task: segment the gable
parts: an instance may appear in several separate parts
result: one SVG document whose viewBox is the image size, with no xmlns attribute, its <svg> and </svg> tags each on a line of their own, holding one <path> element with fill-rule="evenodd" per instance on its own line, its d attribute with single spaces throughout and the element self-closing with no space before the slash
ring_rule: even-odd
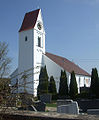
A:
<svg viewBox="0 0 99 120">
<path fill-rule="evenodd" d="M 53 54 L 46 52 L 46 54 L 45 55 L 53 61 L 60 66 L 65 70 L 70 73 L 73 71 L 75 72 L 75 74 L 87 76 L 89 76 L 91 75 L 77 65 L 67 59 Z"/>
<path fill-rule="evenodd" d="M 45 31 L 43 21 L 41 10 L 42 9 L 40 9 L 37 19 L 36 23 L 35 24 L 34 29 L 37 31 L 39 31 L 39 33 L 43 33 L 41 32 L 45 33 Z M 38 23 L 40 23 L 41 27 L 40 31 L 38 28 Z"/>
</svg>

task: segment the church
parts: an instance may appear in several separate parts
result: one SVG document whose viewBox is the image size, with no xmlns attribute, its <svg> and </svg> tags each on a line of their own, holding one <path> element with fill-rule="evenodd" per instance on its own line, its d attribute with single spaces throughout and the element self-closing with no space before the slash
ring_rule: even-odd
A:
<svg viewBox="0 0 99 120">
<path fill-rule="evenodd" d="M 47 52 L 46 53 L 45 46 L 45 32 L 43 20 L 42 16 L 41 9 L 38 9 L 31 12 L 26 13 L 23 21 L 19 31 L 19 48 L 18 63 L 18 67 L 11 75 L 11 84 L 13 87 L 16 83 L 18 84 L 18 88 L 12 92 L 15 92 L 13 93 L 19 92 L 17 93 L 22 93 L 26 91 L 28 92 L 26 93 L 33 94 L 35 97 L 37 94 L 37 89 L 39 82 L 39 76 L 41 67 L 46 65 L 47 71 L 49 78 L 51 77 L 49 76 L 53 76 L 55 80 L 57 91 L 58 93 L 60 80 L 61 70 L 65 70 L 67 75 L 68 86 L 69 86 L 71 77 L 71 72 L 74 71 L 75 73 L 78 88 L 78 92 L 80 92 L 80 88 L 86 86 L 86 87 L 90 87 L 91 78 L 89 73 L 88 73 L 84 70 L 74 63 L 63 57 Z"/>
</svg>

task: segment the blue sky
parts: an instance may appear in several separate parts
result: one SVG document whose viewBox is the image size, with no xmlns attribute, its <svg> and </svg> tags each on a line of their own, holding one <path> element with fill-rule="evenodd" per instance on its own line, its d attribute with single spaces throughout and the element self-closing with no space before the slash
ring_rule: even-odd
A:
<svg viewBox="0 0 99 120">
<path fill-rule="evenodd" d="M 99 72 L 99 0 L 0 0 L 0 41 L 4 41 L 8 43 L 9 45 L 9 55 L 12 59 L 11 68 L 11 72 L 18 67 L 18 31 L 22 23 L 25 13 L 34 10 L 38 8 L 38 7 L 41 8 L 43 17 L 44 25 L 46 33 L 46 51 L 65 57 L 70 60 L 74 62 L 81 67 L 90 73 L 93 67 L 97 67 L 97 68 Z"/>
</svg>

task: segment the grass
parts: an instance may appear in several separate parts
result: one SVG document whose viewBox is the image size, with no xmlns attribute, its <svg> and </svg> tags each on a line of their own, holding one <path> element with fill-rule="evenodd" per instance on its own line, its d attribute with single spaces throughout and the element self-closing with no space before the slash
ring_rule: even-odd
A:
<svg viewBox="0 0 99 120">
<path fill-rule="evenodd" d="M 57 104 L 55 103 L 48 103 L 47 102 L 46 107 L 57 107 Z"/>
</svg>

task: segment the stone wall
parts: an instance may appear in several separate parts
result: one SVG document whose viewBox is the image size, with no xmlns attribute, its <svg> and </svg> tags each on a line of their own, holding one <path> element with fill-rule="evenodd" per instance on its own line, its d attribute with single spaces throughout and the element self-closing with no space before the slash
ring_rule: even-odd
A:
<svg viewBox="0 0 99 120">
<path fill-rule="evenodd" d="M 4 114 L 5 113 L 1 114 L 0 112 L 0 118 L 2 118 L 2 120 L 99 120 L 99 116 L 87 115 L 72 115 L 64 114 L 60 114 L 53 112 L 36 112 L 22 111 L 11 111 L 13 112 L 9 111 L 11 112 L 7 112 Z"/>
</svg>

